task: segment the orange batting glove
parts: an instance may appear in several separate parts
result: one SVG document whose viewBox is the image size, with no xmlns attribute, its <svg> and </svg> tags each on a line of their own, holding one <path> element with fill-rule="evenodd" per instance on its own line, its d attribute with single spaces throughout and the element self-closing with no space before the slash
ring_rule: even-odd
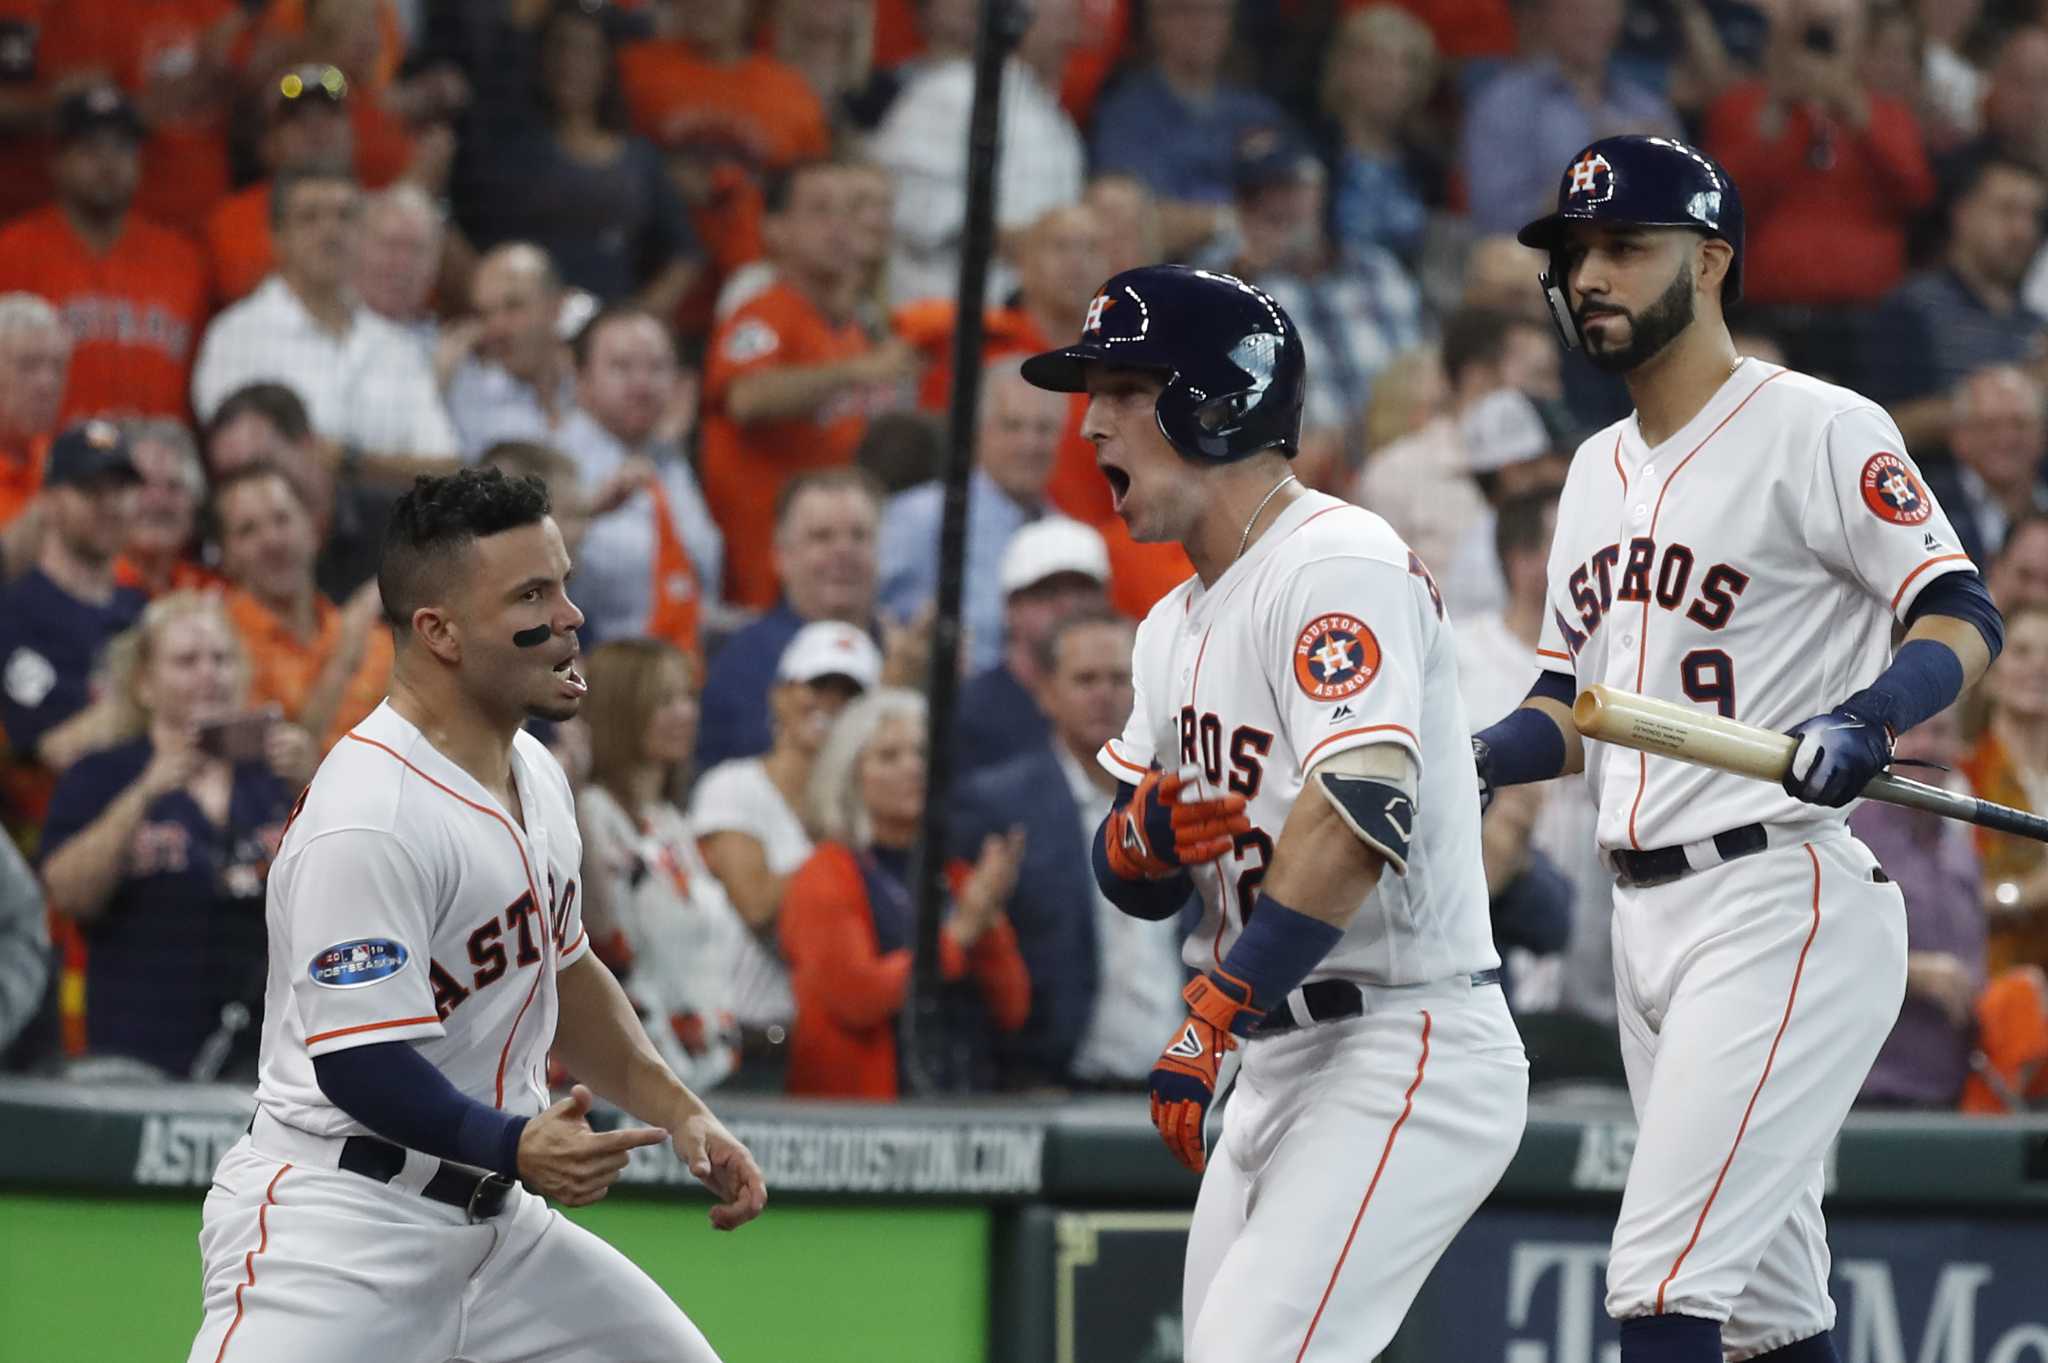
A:
<svg viewBox="0 0 2048 1363">
<path fill-rule="evenodd" d="M 1250 986 L 1221 970 L 1194 979 L 1182 993 L 1191 1011 L 1174 1040 L 1167 1046 L 1148 1077 L 1151 1117 L 1170 1151 L 1190 1170 L 1199 1174 L 1206 1168 L 1204 1127 L 1224 1055 L 1237 1045 L 1232 1025 L 1247 1015 L 1254 1026 L 1264 1011 L 1252 1007 Z"/>
<path fill-rule="evenodd" d="M 1214 860 L 1231 850 L 1234 836 L 1250 829 L 1243 796 L 1234 794 L 1184 801 L 1181 797 L 1188 783 L 1180 776 L 1153 769 L 1140 782 L 1129 801 L 1110 811 L 1104 846 L 1111 871 L 1125 880 L 1155 880 L 1172 876 L 1187 866 Z"/>
</svg>

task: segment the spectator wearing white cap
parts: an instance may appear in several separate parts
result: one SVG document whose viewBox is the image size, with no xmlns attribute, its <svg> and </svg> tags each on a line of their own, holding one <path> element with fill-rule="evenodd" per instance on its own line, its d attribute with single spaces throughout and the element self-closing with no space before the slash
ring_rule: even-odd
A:
<svg viewBox="0 0 2048 1363">
<path fill-rule="evenodd" d="M 1020 356 L 1010 355 L 991 362 L 984 371 L 984 410 L 978 427 L 974 466 L 967 487 L 967 521 L 961 616 L 966 635 L 964 648 L 969 676 L 999 665 L 1003 657 L 1004 592 L 998 580 L 1004 552 L 1016 532 L 1044 514 L 1046 492 L 1070 412 L 1066 396 L 1037 388 L 1022 380 Z M 893 619 L 909 620 L 935 599 L 939 574 L 938 542 L 945 497 L 945 484 L 930 480 L 893 496 L 884 508 L 879 539 L 881 612 Z"/>
<path fill-rule="evenodd" d="M 1484 500 L 1469 470 L 1461 419 L 1482 399 L 1500 389 L 1519 386 L 1520 338 L 1526 334 L 1542 344 L 1529 350 L 1531 357 L 1555 348 L 1544 332 L 1529 318 L 1468 307 L 1452 314 L 1444 323 L 1439 345 L 1450 396 L 1446 410 L 1419 430 L 1390 443 L 1369 456 L 1353 500 L 1384 517 L 1432 571 L 1441 574 L 1484 509 Z"/>
<path fill-rule="evenodd" d="M 1456 619 L 1504 609 L 1508 590 L 1494 545 L 1495 509 L 1505 497 L 1552 483 L 1561 487 L 1567 460 L 1557 454 L 1553 438 L 1534 401 L 1511 386 L 1486 395 L 1466 410 L 1458 420 L 1459 441 L 1465 455 L 1465 470 L 1482 502 L 1443 563 L 1432 565 L 1446 605 Z"/>
<path fill-rule="evenodd" d="M 728 760 L 702 774 L 693 794 L 689 818 L 705 860 L 750 932 L 734 972 L 733 1011 L 740 1025 L 745 1056 L 741 1074 L 779 1088 L 779 1064 L 794 1009 L 787 971 L 774 944 L 787 878 L 811 855 L 812 842 L 801 814 L 815 758 L 833 720 L 850 700 L 880 683 L 882 655 L 866 632 L 845 622 L 824 620 L 802 626 L 781 653 L 767 698 L 773 739 L 766 754 Z"/>
<path fill-rule="evenodd" d="M 783 594 L 775 606 L 733 634 L 711 656 L 704 692 L 696 763 L 702 771 L 732 758 L 763 753 L 771 746 L 768 697 L 784 649 L 807 622 L 831 620 L 854 624 L 883 645 L 883 678 L 889 685 L 922 686 L 928 669 L 928 616 L 915 623 L 886 624 L 876 619 L 877 540 L 882 494 L 874 477 L 859 468 L 829 468 L 800 473 L 785 485 L 776 504 L 773 557 Z"/>
<path fill-rule="evenodd" d="M 997 578 L 1003 600 L 1001 661 L 969 678 L 960 690 L 955 767 L 961 777 L 1047 746 L 1052 736 L 1039 696 L 1046 668 L 1042 660 L 1045 642 L 1066 617 L 1105 606 L 1109 569 L 1107 549 L 1098 531 L 1068 518 L 1048 517 L 1017 530 L 1004 550 Z"/>
</svg>

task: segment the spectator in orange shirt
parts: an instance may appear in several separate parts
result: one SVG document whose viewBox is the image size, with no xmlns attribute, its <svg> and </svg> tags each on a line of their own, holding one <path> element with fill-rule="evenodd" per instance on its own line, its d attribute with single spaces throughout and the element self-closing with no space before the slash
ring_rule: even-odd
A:
<svg viewBox="0 0 2048 1363">
<path fill-rule="evenodd" d="M 249 706 L 275 704 L 326 750 L 382 701 L 394 659 L 390 631 L 381 627 L 381 607 L 374 580 L 358 590 L 345 608 L 337 608 L 315 586 L 313 567 L 318 547 L 313 520 L 293 482 L 277 469 L 254 464 L 226 477 L 214 495 L 224 568 L 232 585 L 226 608 L 250 661 Z"/>
<path fill-rule="evenodd" d="M 62 312 L 76 344 L 63 412 L 64 419 L 106 414 L 183 415 L 186 383 L 207 303 L 206 271 L 197 250 L 184 237 L 147 220 L 134 210 L 143 128 L 136 110 L 116 86 L 100 83 L 71 93 L 58 107 L 55 170 L 59 201 L 0 230 L 0 290 L 24 289 L 44 295 Z"/>
<path fill-rule="evenodd" d="M 662 37 L 628 45 L 618 53 L 621 84 L 636 129 L 681 162 L 695 209 L 696 228 L 720 274 L 763 254 L 761 177 L 829 152 L 830 135 L 823 106 L 800 72 L 771 57 L 753 52 L 748 44 L 751 0 L 684 0 L 663 7 Z"/>
<path fill-rule="evenodd" d="M 338 67 L 304 66 L 285 73 L 265 90 L 266 123 L 257 154 L 270 174 L 321 164 L 353 165 L 353 137 L 347 111 L 348 85 Z M 204 239 L 209 255 L 216 301 L 224 306 L 250 293 L 274 267 L 274 248 L 270 231 L 271 181 L 268 176 L 225 198 L 207 217 Z"/>
<path fill-rule="evenodd" d="M 70 338 L 55 310 L 43 299 L 29 292 L 0 293 L 0 583 L 10 580 L 27 569 L 36 556 L 41 515 L 34 505 L 64 392 L 71 351 Z"/>
<path fill-rule="evenodd" d="M 234 0 L 61 0 L 50 7 L 42 36 L 44 65 L 55 80 L 88 71 L 119 84 L 137 103 L 150 134 L 136 206 L 144 214 L 179 231 L 198 233 L 212 207 L 228 193 L 231 183 L 227 135 L 233 100 L 238 88 L 235 57 L 248 25 L 248 8 Z"/>
<path fill-rule="evenodd" d="M 355 171 L 364 187 L 377 190 L 405 177 L 434 193 L 441 192 L 455 145 L 448 123 L 469 101 L 466 82 L 445 67 L 404 82 L 388 82 L 379 78 L 389 36 L 379 28 L 378 0 L 307 0 L 304 39 L 293 47 L 297 60 L 332 64 L 340 69 L 357 91 L 348 108 L 355 146 Z"/>
<path fill-rule="evenodd" d="M 814 161 L 771 181 L 768 229 L 780 275 L 777 283 L 726 318 L 712 339 L 705 368 L 702 461 L 704 494 L 726 540 L 725 596 L 732 604 L 762 610 L 777 596 L 772 550 L 775 501 L 784 483 L 801 471 L 850 464 L 871 412 L 893 404 L 920 362 L 914 348 L 896 337 L 874 347 L 851 314 L 862 283 L 859 266 L 843 248 L 844 214 L 852 178 L 836 163 Z"/>
<path fill-rule="evenodd" d="M 811 815 L 823 840 L 789 881 L 777 929 L 797 1005 L 786 1085 L 790 1094 L 894 1099 L 899 1091 L 895 1022 L 907 999 L 916 934 L 914 848 L 926 800 L 925 701 L 917 692 L 882 687 L 843 709 L 820 751 L 810 784 Z M 1023 853 L 1023 830 L 1016 827 L 986 837 L 972 866 L 955 861 L 947 867 L 949 899 L 939 940 L 946 1026 L 956 1045 L 948 1088 L 987 1091 L 995 1087 L 995 1037 L 1019 1030 L 1030 1011 L 1030 979 L 1006 911 Z"/>
<path fill-rule="evenodd" d="M 153 600 L 172 591 L 215 590 L 224 585 L 223 579 L 197 562 L 199 509 L 206 493 L 206 480 L 194 436 L 180 421 L 159 418 L 129 422 L 124 430 L 133 462 L 140 477 L 126 547 L 114 566 L 117 583 L 140 591 Z"/>
</svg>

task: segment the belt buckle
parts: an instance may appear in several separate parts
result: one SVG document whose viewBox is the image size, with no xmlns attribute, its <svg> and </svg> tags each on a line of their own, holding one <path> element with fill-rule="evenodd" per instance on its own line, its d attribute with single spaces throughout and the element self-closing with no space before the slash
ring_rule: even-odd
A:
<svg viewBox="0 0 2048 1363">
<path fill-rule="evenodd" d="M 495 1215 L 498 1210 L 502 1210 L 504 1198 L 512 1188 L 512 1180 L 496 1173 L 491 1173 L 478 1181 L 472 1191 L 465 1208 L 466 1221 L 470 1224 L 477 1224 Z M 479 1215 L 479 1207 L 489 1194 L 495 1194 L 496 1205 L 492 1211 Z"/>
</svg>

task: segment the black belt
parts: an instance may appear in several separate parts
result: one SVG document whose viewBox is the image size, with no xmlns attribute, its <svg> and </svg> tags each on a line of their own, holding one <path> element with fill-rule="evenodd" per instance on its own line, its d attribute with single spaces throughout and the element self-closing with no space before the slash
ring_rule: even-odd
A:
<svg viewBox="0 0 2048 1363">
<path fill-rule="evenodd" d="M 514 1183 L 500 1174 L 444 1160 L 420 1192 L 425 1197 L 463 1210 L 472 1223 L 493 1218 L 503 1210 Z M 338 1168 L 382 1183 L 390 1183 L 404 1168 L 407 1152 L 401 1147 L 373 1136 L 352 1136 L 343 1141 Z"/>
<path fill-rule="evenodd" d="M 1337 1021 L 1361 1016 L 1365 1012 L 1363 991 L 1356 985 L 1347 981 L 1328 979 L 1306 983 L 1301 990 L 1304 1007 L 1312 1024 Z M 1252 1032 L 1252 1036 L 1265 1036 L 1290 1031 L 1299 1026 L 1291 1010 L 1284 1003 L 1270 1010 Z M 1471 973 L 1469 981 L 1473 988 L 1498 985 L 1502 978 L 1498 967 Z"/>
<path fill-rule="evenodd" d="M 1696 869 L 1688 862 L 1683 845 L 1644 850 L 1617 849 L 1610 854 L 1617 883 L 1623 887 L 1644 888 L 1676 881 Z M 1715 834 L 1712 841 L 1722 863 L 1766 850 L 1768 843 L 1767 830 L 1759 822 Z"/>
</svg>

